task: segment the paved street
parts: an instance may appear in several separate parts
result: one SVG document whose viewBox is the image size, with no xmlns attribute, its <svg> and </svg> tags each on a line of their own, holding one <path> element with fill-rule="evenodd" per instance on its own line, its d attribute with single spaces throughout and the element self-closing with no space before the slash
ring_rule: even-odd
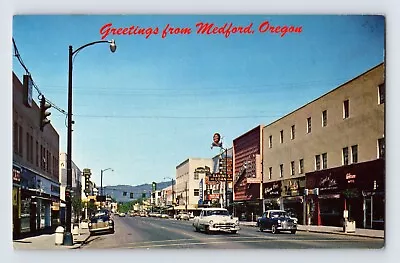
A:
<svg viewBox="0 0 400 263">
<path fill-rule="evenodd" d="M 218 249 L 244 249 L 271 248 L 275 249 L 294 248 L 298 249 L 307 248 L 382 248 L 385 240 L 381 239 L 331 234 L 315 233 L 299 231 L 294 235 L 287 233 L 282 233 L 274 235 L 268 232 L 259 232 L 258 228 L 247 226 L 241 226 L 241 230 L 236 234 L 220 233 L 208 235 L 202 232 L 200 233 L 195 232 L 192 226 L 192 221 L 180 221 L 171 219 L 134 217 L 115 217 L 115 234 L 98 235 L 90 237 L 87 243 L 81 249 L 121 248 L 142 249 L 164 248 L 171 249 L 209 248 Z"/>
</svg>

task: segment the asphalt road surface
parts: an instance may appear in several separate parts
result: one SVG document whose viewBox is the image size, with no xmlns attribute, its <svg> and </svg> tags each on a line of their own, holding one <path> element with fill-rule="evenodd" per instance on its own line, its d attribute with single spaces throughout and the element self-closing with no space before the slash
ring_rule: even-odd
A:
<svg viewBox="0 0 400 263">
<path fill-rule="evenodd" d="M 115 234 L 99 234 L 90 237 L 82 249 L 111 249 L 115 248 L 140 249 L 199 249 L 203 248 L 222 249 L 275 249 L 332 248 L 369 248 L 378 249 L 384 247 L 384 240 L 382 239 L 360 237 L 299 231 L 295 234 L 285 233 L 273 234 L 267 231 L 261 232 L 257 228 L 243 225 L 237 234 L 225 233 L 206 234 L 203 232 L 195 232 L 192 226 L 192 221 L 180 221 L 172 219 L 167 219 L 144 217 L 122 217 L 122 218 L 115 216 Z"/>
</svg>

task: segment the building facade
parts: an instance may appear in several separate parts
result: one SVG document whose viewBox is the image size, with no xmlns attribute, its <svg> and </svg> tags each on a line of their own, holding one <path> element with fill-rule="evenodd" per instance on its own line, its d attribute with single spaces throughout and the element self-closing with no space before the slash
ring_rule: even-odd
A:
<svg viewBox="0 0 400 263">
<path fill-rule="evenodd" d="M 46 125 L 42 131 L 40 127 L 41 116 L 39 107 L 32 99 L 32 90 L 28 85 L 24 85 L 13 72 L 13 185 L 13 233 L 15 237 L 25 233 L 34 233 L 44 229 L 57 225 L 59 221 L 59 206 L 60 186 L 58 178 L 59 176 L 59 136 L 57 132 L 51 124 Z"/>
<path fill-rule="evenodd" d="M 308 224 L 341 226 L 343 221 L 343 210 L 349 210 L 350 218 L 356 221 L 357 227 L 373 228 L 382 228 L 384 219 L 384 179 L 385 175 L 384 166 L 385 128 L 384 120 L 385 94 L 384 64 L 380 64 L 366 72 L 263 128 L 263 199 L 264 209 L 279 208 L 287 210 L 298 218 L 300 223 Z"/>
<path fill-rule="evenodd" d="M 196 169 L 201 167 L 203 168 L 207 167 L 211 170 L 212 165 L 213 167 L 213 162 L 211 158 L 188 158 L 176 167 L 176 184 L 175 197 L 177 205 L 175 208 L 175 211 L 184 210 L 196 210 L 199 204 L 200 196 L 200 191 L 203 186 L 201 182 L 205 183 L 205 173 L 195 173 Z"/>
<path fill-rule="evenodd" d="M 65 191 L 67 186 L 67 153 L 60 153 L 59 158 L 60 166 L 59 164 L 60 173 L 59 171 L 60 193 L 60 198 L 61 202 L 60 209 L 60 219 L 62 224 L 65 223 L 66 209 L 65 195 Z M 72 183 L 71 187 L 72 187 L 71 198 L 77 198 L 82 201 L 82 178 L 83 176 L 81 171 L 77 165 L 72 161 Z M 76 218 L 75 212 L 72 208 L 72 218 Z"/>
<path fill-rule="evenodd" d="M 262 134 L 263 125 L 259 125 L 246 133 L 233 140 L 233 149 L 234 189 L 234 215 L 239 217 L 240 220 L 253 221 L 257 219 L 257 215 L 262 215 L 262 197 L 261 193 L 262 189 L 262 153 L 263 149 L 262 144 Z"/>
</svg>

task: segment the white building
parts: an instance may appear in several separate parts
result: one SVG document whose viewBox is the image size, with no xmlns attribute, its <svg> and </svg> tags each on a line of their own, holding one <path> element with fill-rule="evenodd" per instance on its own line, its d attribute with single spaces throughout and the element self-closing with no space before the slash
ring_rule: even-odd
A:
<svg viewBox="0 0 400 263">
<path fill-rule="evenodd" d="M 173 202 L 172 195 L 172 186 L 169 186 L 161 190 L 161 200 L 162 206 L 171 206 Z"/>
<path fill-rule="evenodd" d="M 60 188 L 60 199 L 64 201 L 65 201 L 65 191 L 67 184 L 67 154 L 65 153 L 60 153 L 59 156 L 59 163 L 60 161 L 59 170 L 60 168 L 59 177 L 59 182 L 61 183 Z M 72 161 L 72 192 L 73 190 L 72 196 L 76 195 L 80 197 L 81 196 L 82 182 L 82 173 L 78 166 Z"/>
<path fill-rule="evenodd" d="M 174 190 L 175 194 L 175 198 L 177 201 L 177 210 L 190 209 L 188 210 L 197 208 L 199 202 L 201 189 L 205 189 L 205 173 L 194 173 L 195 170 L 200 167 L 205 168 L 206 166 L 212 170 L 213 164 L 213 160 L 210 158 L 188 158 L 176 167 L 176 186 Z M 200 185 L 202 181 L 204 185 Z"/>
</svg>

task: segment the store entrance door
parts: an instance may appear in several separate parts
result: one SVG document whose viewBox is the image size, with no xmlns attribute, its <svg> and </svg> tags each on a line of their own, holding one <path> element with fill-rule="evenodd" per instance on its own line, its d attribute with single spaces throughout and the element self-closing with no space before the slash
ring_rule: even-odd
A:
<svg viewBox="0 0 400 263">
<path fill-rule="evenodd" d="M 364 228 L 368 228 L 371 229 L 372 227 L 372 197 L 370 196 L 368 196 L 364 198 Z"/>
</svg>

